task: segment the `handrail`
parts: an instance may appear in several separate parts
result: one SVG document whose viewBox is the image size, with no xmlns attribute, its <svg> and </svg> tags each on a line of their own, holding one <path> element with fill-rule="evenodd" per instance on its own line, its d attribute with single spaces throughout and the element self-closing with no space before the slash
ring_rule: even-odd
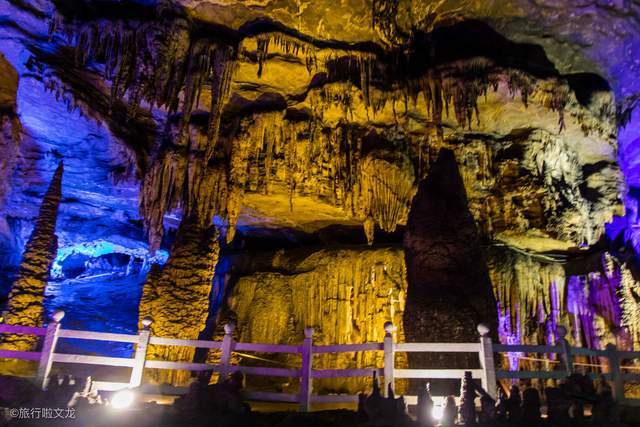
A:
<svg viewBox="0 0 640 427">
<path fill-rule="evenodd" d="M 476 343 L 394 343 L 393 327 L 390 323 L 385 324 L 385 336 L 383 341 L 357 344 L 313 345 L 313 329 L 305 328 L 305 340 L 299 345 L 235 342 L 233 338 L 234 325 L 225 325 L 225 334 L 222 341 L 195 340 L 150 336 L 151 319 L 142 320 L 143 328 L 138 334 L 130 334 L 61 329 L 60 322 L 65 313 L 57 312 L 47 328 L 0 324 L 0 333 L 37 335 L 45 337 L 41 351 L 19 351 L 0 348 L 0 358 L 6 358 L 39 361 L 38 376 L 45 388 L 52 363 L 88 364 L 132 368 L 130 383 L 95 382 L 96 389 L 109 390 L 140 386 L 144 368 L 218 372 L 222 376 L 234 371 L 240 371 L 247 375 L 297 378 L 301 380 L 300 394 L 248 391 L 245 396 L 252 399 L 299 403 L 302 410 L 308 410 L 312 403 L 336 403 L 357 402 L 357 395 L 315 395 L 311 393 L 313 379 L 368 377 L 374 372 L 384 379 L 386 392 L 389 385 L 393 387 L 395 379 L 459 379 L 467 372 L 480 379 L 488 393 L 495 397 L 495 384 L 498 379 L 562 379 L 574 372 L 574 367 L 593 368 L 595 372 L 587 373 L 593 378 L 601 376 L 614 383 L 613 392 L 616 400 L 624 401 L 624 381 L 640 381 L 640 374 L 628 366 L 621 366 L 620 361 L 628 359 L 640 359 L 640 352 L 618 350 L 611 344 L 604 350 L 590 349 L 570 346 L 561 331 L 556 345 L 529 345 L 493 343 L 485 326 L 479 325 L 480 340 Z M 444 353 L 459 352 L 478 353 L 481 369 L 401 369 L 395 367 L 394 357 L 396 352 L 433 352 Z M 134 358 L 55 353 L 58 338 L 121 342 L 135 345 Z M 313 356 L 317 354 L 362 352 L 381 350 L 384 354 L 384 367 L 336 369 L 313 369 Z M 216 364 L 161 360 L 147 360 L 147 346 L 151 345 L 183 346 L 221 351 L 220 362 Z M 231 355 L 243 351 L 261 353 L 285 353 L 302 355 L 302 367 L 275 367 L 231 365 Z M 497 370 L 493 357 L 496 353 L 519 359 L 553 363 L 554 370 L 525 371 Z M 608 358 L 608 364 L 573 362 L 573 356 Z M 523 354 L 555 354 L 559 360 L 540 359 Z M 406 396 L 408 402 L 414 402 L 417 396 Z M 184 393 L 187 389 L 175 388 L 175 392 Z M 601 372 L 607 364 L 609 372 Z M 250 356 L 265 361 L 270 360 L 255 356 Z"/>
<path fill-rule="evenodd" d="M 59 334 L 59 338 L 68 338 L 89 340 L 110 341 L 114 342 L 137 343 L 138 341 L 138 335 L 99 332 L 78 330 L 60 329 Z"/>
<path fill-rule="evenodd" d="M 40 327 L 35 327 L 16 325 L 4 324 L 0 324 L 0 333 L 23 334 L 29 335 L 44 336 L 46 332 L 46 328 Z"/>
<path fill-rule="evenodd" d="M 511 353 L 509 352 L 517 353 L 515 352 L 528 353 L 555 353 L 559 354 L 564 352 L 563 348 L 561 346 L 539 345 L 528 345 L 498 344 L 494 344 L 493 347 L 494 352 L 502 353 L 504 352 Z"/>
</svg>

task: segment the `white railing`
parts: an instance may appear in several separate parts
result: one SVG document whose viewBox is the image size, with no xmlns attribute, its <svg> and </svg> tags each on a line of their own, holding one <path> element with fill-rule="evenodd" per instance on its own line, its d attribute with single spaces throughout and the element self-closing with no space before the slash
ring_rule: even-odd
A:
<svg viewBox="0 0 640 427">
<path fill-rule="evenodd" d="M 302 345 L 284 345 L 235 342 L 233 338 L 234 324 L 226 324 L 223 341 L 188 340 L 151 336 L 149 328 L 152 321 L 147 318 L 142 321 L 143 329 L 137 334 L 123 334 L 61 329 L 62 311 L 57 311 L 46 328 L 0 324 L 0 333 L 21 334 L 44 336 L 41 352 L 27 351 L 0 350 L 0 358 L 7 358 L 39 361 L 37 379 L 42 388 L 46 387 L 53 363 L 89 364 L 132 368 L 129 383 L 93 382 L 97 390 L 114 390 L 141 386 L 144 368 L 218 372 L 223 377 L 234 371 L 240 371 L 247 375 L 300 378 L 299 394 L 250 391 L 245 396 L 250 400 L 257 400 L 299 403 L 301 411 L 308 411 L 312 403 L 357 403 L 358 395 L 312 395 L 314 378 L 369 377 L 374 370 L 384 378 L 384 394 L 390 383 L 393 387 L 395 379 L 459 379 L 469 370 L 475 378 L 480 378 L 484 389 L 495 398 L 497 379 L 561 379 L 574 372 L 574 355 L 608 359 L 608 372 L 593 372 L 591 376 L 602 375 L 613 384 L 614 399 L 624 401 L 624 382 L 640 380 L 640 374 L 623 373 L 622 359 L 640 359 L 640 352 L 620 351 L 610 344 L 604 351 L 569 346 L 565 338 L 566 330 L 558 328 L 559 339 L 556 346 L 532 345 L 505 345 L 493 343 L 489 335 L 489 329 L 483 325 L 478 325 L 479 343 L 393 343 L 393 324 L 385 323 L 385 337 L 382 343 L 313 346 L 313 328 L 306 328 Z M 477 353 L 480 369 L 397 369 L 394 360 L 397 352 Z M 133 343 L 136 347 L 133 358 L 111 357 L 55 353 L 58 338 L 68 338 Z M 355 352 L 384 351 L 384 364 L 382 368 L 340 369 L 313 369 L 313 356 L 317 354 Z M 147 360 L 147 348 L 149 344 L 193 347 L 221 350 L 219 364 Z M 522 354 L 555 354 L 561 360 L 555 362 L 560 370 L 520 371 L 496 370 L 493 353 Z M 301 354 L 301 369 L 231 365 L 232 353 L 245 351 L 263 353 L 280 353 Z M 408 404 L 415 404 L 418 396 L 404 396 Z M 174 394 L 186 393 L 186 388 L 170 388 Z M 535 359 L 550 363 L 549 359 Z"/>
</svg>

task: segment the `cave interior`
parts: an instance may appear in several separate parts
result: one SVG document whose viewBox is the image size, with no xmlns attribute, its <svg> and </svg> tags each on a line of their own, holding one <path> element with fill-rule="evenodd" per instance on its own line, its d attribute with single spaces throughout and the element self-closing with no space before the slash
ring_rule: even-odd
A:
<svg viewBox="0 0 640 427">
<path fill-rule="evenodd" d="M 640 350 L 640 59 L 640 4 L 636 1 L 420 0 L 259 0 L 0 0 L 0 287 L 5 323 L 43 325 L 54 310 L 64 309 L 66 328 L 137 333 L 142 317 L 151 316 L 153 335 L 189 339 L 221 339 L 224 323 L 235 322 L 238 341 L 295 345 L 303 340 L 305 327 L 312 326 L 319 345 L 382 341 L 385 322 L 394 322 L 397 339 L 412 342 L 476 342 L 478 323 L 489 324 L 494 339 L 507 344 L 554 344 L 558 326 L 566 327 L 571 345 L 601 349 L 612 343 L 627 350 Z M 317 357 L 319 368 L 380 366 L 382 356 L 360 353 Z M 102 355 L 131 355 L 132 345 L 65 341 L 61 347 Z M 152 345 L 150 357 L 167 360 L 208 360 L 216 355 Z M 320 380 L 315 387 L 330 392 L 361 390 L 369 379 Z M 150 381 L 185 384 L 191 376 L 183 371 L 148 372 Z M 452 358 L 398 358 L 404 366 L 439 367 Z M 6 340 L 1 345 L 23 350 L 35 345 L 27 340 Z M 526 363 L 515 354 L 500 362 L 514 370 Z M 282 365 L 298 363 L 292 355 L 276 359 Z"/>
</svg>

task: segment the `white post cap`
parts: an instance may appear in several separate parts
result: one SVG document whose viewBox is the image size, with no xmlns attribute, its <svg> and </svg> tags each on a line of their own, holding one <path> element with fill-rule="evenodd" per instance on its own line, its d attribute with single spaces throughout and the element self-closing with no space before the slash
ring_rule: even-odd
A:
<svg viewBox="0 0 640 427">
<path fill-rule="evenodd" d="M 395 327 L 391 321 L 385 322 L 384 329 L 387 334 L 391 334 L 395 331 Z"/>
<path fill-rule="evenodd" d="M 488 335 L 490 331 L 490 329 L 487 324 L 481 323 L 479 325 L 478 323 L 477 329 L 478 333 L 483 337 Z"/>
<path fill-rule="evenodd" d="M 230 322 L 226 324 L 225 324 L 224 328 L 225 334 L 229 335 L 233 333 L 235 329 L 235 325 L 236 326 L 234 322 Z"/>
<path fill-rule="evenodd" d="M 148 329 L 153 322 L 153 320 L 150 316 L 146 316 L 142 319 L 141 324 L 142 324 L 144 329 Z"/>
<path fill-rule="evenodd" d="M 65 315 L 65 312 L 62 310 L 57 310 L 53 312 L 51 317 L 54 322 L 59 323 L 61 322 Z"/>
<path fill-rule="evenodd" d="M 563 339 L 565 338 L 567 334 L 567 330 L 564 326 L 560 325 L 556 327 L 556 334 L 559 338 Z"/>
</svg>

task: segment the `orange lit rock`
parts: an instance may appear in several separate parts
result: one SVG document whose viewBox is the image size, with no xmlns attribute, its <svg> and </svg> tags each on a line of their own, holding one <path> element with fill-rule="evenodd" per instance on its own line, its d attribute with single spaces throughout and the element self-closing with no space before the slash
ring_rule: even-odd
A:
<svg viewBox="0 0 640 427">
<path fill-rule="evenodd" d="M 291 251 L 278 253 L 271 261 L 270 271 L 260 271 L 240 276 L 230 295 L 230 307 L 237 318 L 237 340 L 244 342 L 299 344 L 302 340 L 304 327 L 314 327 L 314 345 L 319 345 L 382 342 L 385 334 L 384 323 L 391 320 L 397 327 L 398 341 L 403 341 L 404 333 L 402 321 L 407 290 L 404 254 L 400 248 L 353 248 L 348 249 L 326 249 L 311 253 Z M 314 359 L 314 369 L 368 368 L 381 367 L 383 360 L 382 351 L 317 355 Z M 369 385 L 369 378 L 338 378 L 329 380 L 314 380 L 314 392 L 327 391 L 356 393 Z M 282 364 L 298 367 L 301 361 L 295 356 L 282 356 L 273 359 Z M 398 366 L 406 365 L 406 360 L 399 355 Z M 241 363 L 252 363 L 251 359 L 241 359 Z M 264 355 L 272 360 L 274 355 Z"/>
<path fill-rule="evenodd" d="M 58 241 L 55 231 L 62 186 L 63 164 L 60 163 L 53 176 L 48 189 L 43 198 L 39 213 L 29 240 L 26 245 L 19 271 L 10 291 L 6 314 L 4 316 L 4 323 L 27 326 L 42 326 L 43 320 L 43 304 L 45 288 L 49 277 L 49 270 L 57 253 Z M 1 344 L 2 348 L 23 351 L 34 350 L 38 337 L 27 335 L 5 335 Z"/>
<path fill-rule="evenodd" d="M 201 227 L 197 221 L 184 220 L 180 227 L 168 261 L 162 268 L 154 268 L 149 274 L 143 290 L 139 313 L 140 319 L 148 316 L 152 318 L 151 333 L 155 336 L 188 339 L 197 339 L 205 324 L 209 307 L 209 295 L 215 267 L 218 257 L 217 231 L 212 227 Z M 148 351 L 148 359 L 153 360 L 183 361 L 192 362 L 195 350 L 191 347 L 182 347 L 151 345 Z M 189 382 L 190 372 L 169 370 L 146 370 L 147 378 L 155 383 L 167 383 L 175 385 L 184 385 Z"/>
</svg>

